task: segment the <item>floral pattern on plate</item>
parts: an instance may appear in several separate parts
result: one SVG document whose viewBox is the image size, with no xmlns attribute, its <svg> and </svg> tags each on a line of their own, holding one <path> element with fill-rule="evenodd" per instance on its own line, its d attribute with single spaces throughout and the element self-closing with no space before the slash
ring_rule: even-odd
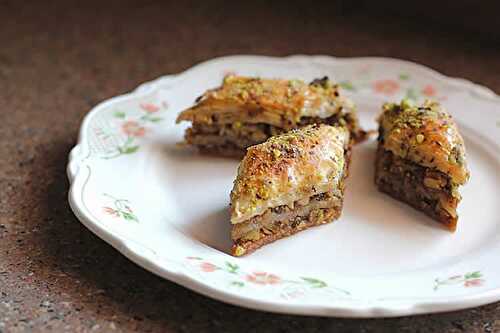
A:
<svg viewBox="0 0 500 333">
<path fill-rule="evenodd" d="M 107 200 L 112 202 L 111 207 L 110 205 L 106 205 L 102 207 L 103 212 L 107 215 L 112 217 L 121 219 L 125 221 L 139 222 L 139 220 L 130 206 L 129 201 L 125 199 L 119 199 L 106 193 L 102 195 L 109 199 Z"/>
<path fill-rule="evenodd" d="M 444 286 L 457 285 L 461 285 L 466 288 L 471 287 L 479 287 L 483 285 L 485 281 L 481 272 L 479 271 L 475 271 L 471 272 L 461 275 L 454 275 L 447 278 L 443 279 L 436 278 L 434 282 L 434 290 L 436 291 Z"/>
<path fill-rule="evenodd" d="M 339 81 L 339 86 L 344 89 L 351 92 L 366 93 L 373 93 L 382 97 L 387 98 L 392 100 L 403 97 L 414 101 L 420 101 L 426 99 L 433 99 L 441 101 L 448 99 L 445 95 L 441 93 L 436 85 L 430 82 L 427 83 L 415 82 L 410 74 L 406 72 L 402 72 L 393 77 L 383 78 L 375 77 L 372 73 L 373 67 L 361 66 L 351 78 Z"/>
<path fill-rule="evenodd" d="M 112 112 L 111 116 L 101 117 L 95 120 L 92 125 L 92 130 L 94 135 L 93 146 L 95 151 L 97 151 L 102 159 L 114 159 L 121 156 L 133 154 L 140 150 L 141 143 L 141 138 L 145 137 L 155 125 L 163 120 L 162 114 L 168 107 L 167 103 L 163 101 L 160 105 L 150 102 L 142 102 L 135 108 L 118 109 Z"/>
<path fill-rule="evenodd" d="M 364 261 L 370 268 L 361 267 L 362 275 L 339 269 L 335 251 L 313 252 L 304 251 L 304 270 L 294 255 L 290 256 L 298 266 L 282 264 L 278 256 L 256 256 L 240 259 L 230 257 L 202 239 L 193 239 L 192 229 L 178 227 L 187 221 L 181 208 L 191 211 L 191 202 L 182 207 L 177 204 L 179 180 L 183 168 L 193 171 L 196 157 L 163 149 L 165 142 L 172 147 L 182 138 L 183 127 L 175 125 L 175 113 L 190 104 L 203 90 L 218 85 L 225 69 L 244 75 L 265 75 L 276 77 L 302 77 L 309 79 L 327 72 L 364 109 L 360 115 L 373 121 L 382 101 L 396 101 L 403 97 L 418 100 L 433 98 L 461 107 L 453 109 L 458 120 L 465 125 L 477 121 L 484 129 L 480 135 L 494 144 L 499 143 L 497 110 L 500 99 L 486 89 L 461 80 L 447 78 L 421 66 L 397 60 L 376 58 L 342 59 L 327 57 L 293 57 L 284 59 L 261 57 L 228 57 L 197 66 L 188 72 L 156 80 L 131 93 L 106 102 L 94 109 L 84 121 L 78 145 L 72 152 L 68 169 L 71 182 L 70 203 L 78 218 L 94 232 L 144 268 L 196 291 L 223 301 L 257 309 L 286 313 L 357 317 L 384 317 L 462 309 L 498 300 L 498 271 L 489 259 L 500 252 L 500 246 L 488 244 L 490 251 L 483 251 L 480 256 L 472 254 L 462 261 L 433 266 L 432 270 L 417 269 L 397 270 L 390 266 L 397 274 L 379 273 L 378 267 L 386 265 L 385 255 L 370 262 Z M 232 169 L 232 164 L 211 159 L 203 179 L 213 192 L 222 189 L 228 184 L 215 183 L 222 168 Z M 197 204 L 204 200 L 211 204 L 212 197 L 204 197 L 194 185 L 184 192 L 196 195 Z M 484 150 L 473 154 L 484 154 L 488 164 L 497 163 L 497 157 Z M 472 117 L 469 106 L 477 104 L 485 117 Z M 360 265 L 350 254 L 342 260 L 345 265 Z M 207 231 L 220 235 L 220 230 L 211 225 L 204 225 Z M 172 192 L 164 191 L 166 185 L 173 185 Z M 427 233 L 426 227 L 416 226 L 419 231 Z M 217 209 L 226 209 L 221 200 Z M 450 272 L 468 272 L 451 276 Z M 164 112 L 170 108 L 174 111 L 171 115 Z M 470 137 L 474 141 L 474 131 Z"/>
<path fill-rule="evenodd" d="M 351 295 L 349 291 L 339 288 L 333 286 L 323 280 L 316 278 L 303 276 L 296 279 L 288 279 L 279 275 L 270 272 L 258 271 L 245 272 L 236 264 L 226 260 L 223 264 L 215 264 L 200 257 L 191 256 L 186 258 L 194 266 L 204 273 L 223 273 L 228 281 L 229 285 L 243 288 L 248 286 L 274 288 L 279 288 L 280 292 L 280 297 L 284 299 L 293 299 L 302 297 L 312 290 L 320 290 L 326 293 L 335 294 L 342 297 L 347 297 Z"/>
</svg>

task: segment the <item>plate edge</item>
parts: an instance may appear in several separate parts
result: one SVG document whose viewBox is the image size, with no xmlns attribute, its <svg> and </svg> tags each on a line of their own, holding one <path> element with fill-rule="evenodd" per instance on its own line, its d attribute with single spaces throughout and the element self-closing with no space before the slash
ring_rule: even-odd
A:
<svg viewBox="0 0 500 333">
<path fill-rule="evenodd" d="M 281 304 L 271 301 L 259 301 L 242 297 L 235 294 L 208 287 L 193 279 L 182 271 L 169 270 L 158 266 L 150 259 L 138 256 L 133 250 L 133 246 L 121 238 L 109 233 L 104 240 L 135 263 L 159 276 L 164 277 L 197 292 L 224 302 L 248 308 L 278 313 L 290 313 L 300 315 L 332 316 L 353 318 L 394 317 L 409 315 L 451 311 L 490 303 L 500 299 L 500 289 L 485 292 L 461 298 L 461 302 L 451 304 L 447 301 L 417 302 L 412 302 L 404 308 L 401 304 L 396 308 L 391 308 L 388 301 L 384 301 L 384 306 L 368 306 L 361 308 L 340 308 L 287 303 Z M 84 144 L 86 140 L 86 130 L 93 116 L 98 113 L 101 109 L 122 99 L 135 98 L 151 93 L 165 83 L 182 77 L 193 71 L 217 62 L 232 61 L 240 59 L 283 61 L 293 62 L 298 61 L 308 62 L 315 61 L 322 61 L 331 62 L 359 60 L 386 61 L 393 61 L 412 66 L 429 73 L 440 80 L 473 92 L 479 97 L 500 102 L 500 96 L 487 87 L 462 78 L 449 77 L 427 66 L 406 60 L 384 57 L 335 57 L 327 55 L 292 55 L 285 57 L 276 57 L 253 55 L 234 55 L 215 58 L 201 62 L 177 74 L 163 76 L 140 85 L 132 91 L 106 100 L 93 107 L 83 119 L 80 129 L 77 143 L 70 152 L 69 159 L 66 170 L 70 183 L 70 187 L 68 195 L 71 208 L 79 220 L 93 233 L 102 237 L 101 230 L 95 222 L 79 209 L 75 196 L 77 179 L 81 174 L 81 166 L 90 153 L 89 148 Z"/>
</svg>

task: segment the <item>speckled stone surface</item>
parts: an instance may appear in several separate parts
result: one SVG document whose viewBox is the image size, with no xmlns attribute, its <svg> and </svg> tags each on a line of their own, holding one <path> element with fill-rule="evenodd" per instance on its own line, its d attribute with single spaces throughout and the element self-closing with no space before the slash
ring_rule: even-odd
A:
<svg viewBox="0 0 500 333">
<path fill-rule="evenodd" d="M 182 1 L 169 6 L 161 2 L 139 1 L 125 5 L 123 1 L 87 1 L 81 6 L 70 6 L 64 1 L 16 5 L 3 1 L 0 5 L 0 240 L 0 332 L 84 331 L 205 332 L 247 331 L 256 332 L 489 332 L 500 331 L 500 303 L 461 312 L 392 319 L 353 320 L 276 315 L 234 307 L 206 298 L 142 270 L 84 228 L 73 215 L 66 200 L 68 185 L 65 170 L 68 152 L 75 143 L 80 122 L 89 109 L 100 101 L 131 90 L 141 83 L 165 74 L 179 72 L 200 61 L 227 54 L 262 54 L 279 56 L 298 53 L 350 56 L 371 55 L 397 57 L 423 63 L 448 75 L 468 78 L 500 92 L 500 55 L 498 43 L 482 42 L 473 35 L 441 31 L 440 26 L 427 27 L 419 21 L 386 20 L 353 13 L 338 15 L 341 6 L 295 7 L 285 3 L 267 7 L 262 4 L 246 5 Z"/>
</svg>

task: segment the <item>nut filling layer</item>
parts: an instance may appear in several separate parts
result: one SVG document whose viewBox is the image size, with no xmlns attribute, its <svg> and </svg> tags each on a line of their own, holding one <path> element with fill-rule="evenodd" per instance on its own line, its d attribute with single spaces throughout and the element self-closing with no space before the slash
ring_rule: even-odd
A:
<svg viewBox="0 0 500 333">
<path fill-rule="evenodd" d="M 313 223 L 321 219 L 325 209 L 342 209 L 342 199 L 331 192 L 316 195 L 294 203 L 291 207 L 284 205 L 269 209 L 263 214 L 252 218 L 246 222 L 234 225 L 231 234 L 232 239 L 235 241 L 239 240 L 244 241 L 250 240 L 255 241 L 266 235 L 275 233 L 285 226 L 293 228 L 300 228 L 301 224 Z"/>
<path fill-rule="evenodd" d="M 260 124 L 242 123 L 236 122 L 232 124 L 223 124 L 219 123 L 215 120 L 209 124 L 201 123 L 193 123 L 192 127 L 186 130 L 185 139 L 187 143 L 198 147 L 202 152 L 215 153 L 231 156 L 243 156 L 246 148 L 266 141 L 269 137 L 285 133 L 289 130 L 283 128 L 267 124 Z M 302 118 L 298 126 L 305 126 L 311 124 L 318 124 L 339 125 L 344 126 L 350 131 L 355 131 L 357 125 L 356 120 L 349 114 L 331 116 L 327 118 L 311 117 L 306 117 Z M 358 136 L 356 140 L 362 140 L 363 138 Z"/>
<path fill-rule="evenodd" d="M 379 142 L 376 160 L 375 182 L 380 190 L 402 201 L 423 212 L 437 221 L 442 223 L 451 231 L 455 231 L 458 218 L 457 207 L 461 199 L 458 188 L 467 182 L 470 176 L 467 166 L 464 142 L 452 117 L 438 102 L 427 100 L 421 105 L 415 105 L 406 99 L 399 104 L 391 103 L 384 104 L 382 113 L 379 119 Z"/>
<path fill-rule="evenodd" d="M 401 158 L 388 151 L 379 148 L 377 152 L 376 173 L 375 181 L 379 189 L 397 199 L 405 202 L 444 224 L 451 231 L 456 230 L 457 216 L 456 208 L 461 198 L 457 189 L 457 185 L 453 185 L 449 176 L 441 172 L 429 168 L 423 167 L 412 162 Z"/>
</svg>

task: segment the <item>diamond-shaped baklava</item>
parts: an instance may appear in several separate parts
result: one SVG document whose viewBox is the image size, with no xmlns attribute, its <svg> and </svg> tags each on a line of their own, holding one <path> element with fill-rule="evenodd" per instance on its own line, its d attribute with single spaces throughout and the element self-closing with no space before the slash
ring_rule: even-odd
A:
<svg viewBox="0 0 500 333">
<path fill-rule="evenodd" d="M 330 222 L 340 216 L 343 202 L 344 182 L 347 176 L 350 157 L 350 135 L 348 130 L 343 127 L 335 127 L 327 125 L 310 125 L 269 139 L 264 143 L 250 147 L 240 164 L 231 194 L 231 217 L 232 229 L 231 234 L 234 245 L 231 252 L 236 256 L 247 254 L 264 245 L 281 238 L 289 236 L 310 227 Z"/>
<path fill-rule="evenodd" d="M 445 225 L 449 230 L 455 231 L 458 217 L 456 209 L 461 197 L 458 190 L 459 186 L 465 184 L 469 177 L 469 173 L 466 162 L 464 142 L 453 119 L 438 102 L 426 101 L 421 105 L 414 105 L 407 100 L 403 100 L 400 104 L 390 103 L 384 104 L 382 114 L 379 119 L 379 143 L 376 158 L 376 168 L 375 181 L 380 191 L 387 193 L 393 197 L 410 205 Z"/>
<path fill-rule="evenodd" d="M 185 140 L 188 144 L 196 146 L 203 152 L 213 153 L 229 156 L 244 156 L 247 147 L 263 142 L 273 135 L 281 134 L 290 130 L 311 124 L 324 124 L 345 126 L 350 132 L 352 141 L 360 141 L 364 138 L 366 133 L 360 129 L 354 105 L 350 100 L 340 94 L 338 85 L 334 84 L 326 77 L 315 80 L 308 84 L 299 80 L 265 79 L 230 75 L 225 77 L 222 86 L 208 91 L 198 98 L 194 106 L 182 112 L 177 118 L 177 122 L 189 121 L 193 124 L 185 132 Z"/>
</svg>

